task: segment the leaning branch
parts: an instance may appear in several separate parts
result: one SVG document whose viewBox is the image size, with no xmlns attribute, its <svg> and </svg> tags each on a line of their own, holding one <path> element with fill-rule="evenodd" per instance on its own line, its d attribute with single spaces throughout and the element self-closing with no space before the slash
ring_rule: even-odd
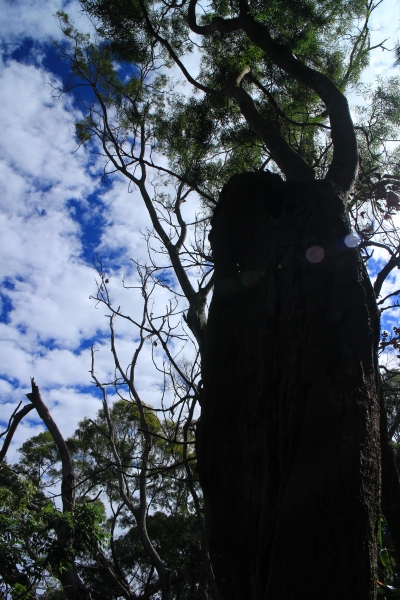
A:
<svg viewBox="0 0 400 600">
<path fill-rule="evenodd" d="M 188 23 L 192 30 L 203 35 L 210 35 L 218 31 L 225 33 L 240 29 L 244 31 L 252 42 L 262 50 L 276 65 L 301 84 L 312 89 L 319 96 L 326 106 L 331 126 L 331 133 L 334 149 L 332 162 L 325 177 L 347 193 L 352 189 L 357 175 L 359 158 L 356 138 L 347 100 L 334 83 L 324 74 L 306 65 L 296 58 L 289 47 L 276 42 L 272 37 L 267 27 L 253 18 L 246 0 L 239 0 L 240 16 L 234 19 L 225 20 L 220 18 L 214 19 L 210 26 L 200 27 L 196 24 L 195 8 L 198 0 L 191 0 L 189 7 Z"/>
<path fill-rule="evenodd" d="M 61 490 L 63 506 L 63 511 L 68 512 L 73 510 L 75 503 L 75 479 L 72 461 L 70 453 L 63 437 L 52 417 L 47 407 L 43 401 L 38 387 L 33 378 L 31 380 L 32 392 L 25 395 L 30 401 L 51 434 L 60 454 L 62 469 L 62 481 Z"/>
<path fill-rule="evenodd" d="M 237 17 L 229 19 L 224 19 L 220 17 L 214 17 L 209 25 L 201 26 L 197 25 L 195 9 L 196 11 L 197 0 L 190 0 L 188 10 L 188 23 L 191 30 L 200 35 L 211 35 L 215 33 L 230 33 L 238 30 L 242 28 L 241 19 Z"/>
<path fill-rule="evenodd" d="M 332 81 L 325 75 L 306 65 L 294 57 L 289 47 L 275 42 L 265 26 L 255 21 L 248 11 L 242 18 L 243 28 L 250 40 L 263 50 L 272 61 L 300 83 L 314 90 L 324 103 L 327 108 L 331 126 L 331 133 L 334 149 L 332 162 L 327 173 L 326 178 L 347 192 L 351 190 L 355 182 L 358 169 L 358 151 L 356 138 L 347 100 Z"/>
<path fill-rule="evenodd" d="M 377 276 L 373 287 L 374 289 L 375 297 L 378 298 L 379 296 L 384 282 L 392 270 L 396 267 L 400 267 L 400 257 L 397 253 L 397 255 L 392 255 L 390 259 L 383 269 L 379 272 Z"/>
<path fill-rule="evenodd" d="M 227 85 L 224 91 L 225 95 L 235 100 L 239 106 L 243 115 L 251 128 L 260 138 L 268 148 L 272 158 L 285 175 L 287 180 L 300 181 L 310 181 L 314 180 L 315 176 L 314 170 L 304 160 L 286 141 L 279 131 L 271 122 L 261 115 L 249 93 L 244 89 L 240 85 L 243 78 L 250 70 L 249 66 L 228 81 Z"/>
<path fill-rule="evenodd" d="M 242 77 L 250 71 L 246 68 L 241 74 L 228 81 L 225 88 L 219 90 L 205 86 L 192 77 L 168 41 L 159 34 L 153 26 L 142 1 L 139 0 L 147 26 L 152 35 L 167 51 L 190 84 L 207 94 L 229 97 L 235 100 L 239 105 L 243 115 L 250 126 L 265 144 L 270 152 L 273 159 L 278 165 L 288 180 L 305 181 L 310 181 L 315 178 L 314 171 L 290 146 L 276 128 L 265 117 L 260 114 L 251 97 L 240 85 Z M 197 27 L 195 15 L 196 2 L 192 1 L 189 6 L 190 16 L 189 20 L 191 29 L 204 35 L 208 35 L 217 31 L 225 32 L 231 32 L 243 27 L 242 18 L 227 20 L 215 18 L 210 26 L 202 27 Z"/>
<path fill-rule="evenodd" d="M 62 435 L 52 417 L 46 405 L 43 401 L 38 387 L 33 378 L 31 380 L 32 392 L 26 395 L 34 407 L 49 431 L 58 450 L 60 455 L 62 467 L 61 498 L 62 496 L 63 513 L 72 513 L 75 506 L 75 478 L 72 460 L 69 450 Z M 60 581 L 66 596 L 68 600 L 90 600 L 90 593 L 85 587 L 78 574 L 76 568 L 74 560 L 69 569 L 61 570 L 57 576 Z M 62 524 L 59 525 L 53 524 L 58 539 L 58 543 L 69 547 L 73 554 L 73 540 L 70 529 Z"/>
<path fill-rule="evenodd" d="M 34 408 L 33 404 L 27 404 L 18 412 L 14 411 L 13 415 L 11 417 L 7 428 L 3 435 L 6 434 L 6 437 L 3 444 L 2 448 L 0 452 L 0 463 L 4 460 L 10 444 L 16 430 L 21 420 L 25 416 Z"/>
<path fill-rule="evenodd" d="M 255 20 L 248 11 L 242 17 L 243 29 L 247 34 L 250 40 L 263 50 L 272 61 L 300 83 L 314 90 L 324 103 L 326 105 L 331 125 L 331 133 L 334 149 L 332 162 L 327 173 L 326 178 L 347 192 L 351 190 L 355 182 L 358 169 L 358 151 L 356 138 L 347 100 L 332 81 L 325 75 L 306 65 L 294 57 L 289 47 L 285 46 L 274 41 L 266 27 Z"/>
</svg>

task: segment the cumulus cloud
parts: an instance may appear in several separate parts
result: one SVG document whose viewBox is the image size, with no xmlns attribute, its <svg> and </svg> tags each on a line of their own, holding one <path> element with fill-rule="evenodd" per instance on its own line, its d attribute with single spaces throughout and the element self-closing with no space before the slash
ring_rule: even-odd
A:
<svg viewBox="0 0 400 600">
<path fill-rule="evenodd" d="M 143 300 L 139 290 L 124 290 L 121 280 L 126 276 L 130 286 L 139 284 L 130 257 L 143 263 L 147 261 L 147 245 L 141 233 L 152 226 L 138 192 L 128 190 L 126 181 L 115 177 L 107 187 L 99 185 L 104 162 L 78 147 L 74 134 L 74 123 L 82 116 L 69 96 L 54 97 L 52 90 L 63 85 L 57 76 L 45 69 L 36 44 L 21 63 L 4 54 L 0 67 L 0 100 L 2 108 L 2 135 L 0 139 L 0 308 L 0 400 L 2 406 L 0 421 L 6 423 L 13 410 L 30 389 L 30 377 L 34 377 L 63 435 L 70 436 L 83 416 L 94 416 L 100 406 L 99 395 L 90 382 L 90 345 L 96 346 L 96 371 L 101 381 L 111 381 L 115 374 L 108 338 L 109 324 L 104 307 L 89 298 L 96 290 L 96 272 L 91 261 L 97 251 L 107 270 L 111 298 L 121 309 L 140 320 Z M 157 387 L 162 381 L 161 373 L 154 375 L 151 341 L 147 341 L 139 361 L 137 372 L 137 388 L 146 403 L 160 405 L 161 393 Z M 41 33 L 34 32 L 39 20 L 31 15 L 23 22 L 12 21 L 8 38 L 18 44 L 21 36 L 34 36 L 38 42 L 46 41 L 55 34 L 51 18 L 43 20 Z M 128 365 L 137 343 L 137 327 L 117 327 L 117 343 L 121 364 Z M 26 438 L 37 434 L 44 426 L 32 411 L 18 429 L 9 452 L 10 462 L 18 459 L 16 450 Z M 166 289 L 157 291 L 157 299 L 164 307 L 168 302 Z M 61 6 L 55 3 L 42 9 L 55 12 Z M 157 349 L 157 359 L 162 367 L 161 351 Z M 18 15 L 22 5 L 15 2 L 15 9 Z"/>
<path fill-rule="evenodd" d="M 129 268 L 128 256 L 137 253 L 144 258 L 139 230 L 146 223 L 142 206 L 135 205 L 122 182 L 102 190 L 98 186 L 103 164 L 78 147 L 74 134 L 74 123 L 81 115 L 67 95 L 55 99 L 51 90 L 62 85 L 56 76 L 44 68 L 35 48 L 32 55 L 19 62 L 7 56 L 0 64 L 0 101 L 2 108 L 2 135 L 0 139 L 0 275 L 1 288 L 0 343 L 0 400 L 3 404 L 0 420 L 6 422 L 13 409 L 29 390 L 30 377 L 34 376 L 64 435 L 70 435 L 80 419 L 87 415 L 93 416 L 100 406 L 95 390 L 87 392 L 90 381 L 90 343 L 103 338 L 109 327 L 103 309 L 95 310 L 95 303 L 88 297 L 96 291 L 94 268 L 90 261 L 96 250 L 96 240 L 105 256 L 109 250 L 107 242 L 101 242 L 102 231 L 91 232 L 91 220 L 104 210 L 103 224 L 115 232 L 106 234 L 112 239 L 126 241 L 126 253 L 121 253 Z M 6 3 L 5 9 L 9 18 L 8 43 L 18 44 L 24 35 L 34 37 L 37 42 L 48 41 L 55 34 L 53 13 L 63 6 L 59 2 L 23 3 Z M 22 440 L 42 428 L 30 413 L 30 418 L 19 429 L 11 450 L 11 459 L 15 459 L 15 449 Z M 90 256 L 85 255 L 86 237 L 90 234 L 95 239 Z M 120 279 L 124 269 L 122 265 L 112 282 L 117 291 L 120 287 Z M 110 353 L 107 347 L 108 368 L 104 371 L 111 373 Z M 131 221 L 128 228 L 124 222 L 124 213 Z"/>
<path fill-rule="evenodd" d="M 3 133 L 0 143 L 1 201 L 0 234 L 2 240 L 0 276 L 9 283 L 3 292 L 11 301 L 13 308 L 7 321 L 11 328 L 23 328 L 31 343 L 37 340 L 58 339 L 66 344 L 75 345 L 81 335 L 92 335 L 95 330 L 90 318 L 88 296 L 93 287 L 93 276 L 90 269 L 81 259 L 80 224 L 73 219 L 68 204 L 69 199 L 83 200 L 93 190 L 94 183 L 85 166 L 86 159 L 82 151 L 75 152 L 77 147 L 72 131 L 76 113 L 71 109 L 70 100 L 66 97 L 61 100 L 49 100 L 51 91 L 47 85 L 50 74 L 39 68 L 10 61 L 0 71 L 0 101 L 3 107 Z"/>
<path fill-rule="evenodd" d="M 69 13 L 74 20 L 83 31 L 90 30 L 91 26 L 90 22 L 83 17 L 78 3 L 74 1 L 70 2 L 63 0 L 4 0 L 2 4 L 2 18 L 0 22 L 0 37 L 3 43 L 12 48 L 20 45 L 21 41 L 27 38 L 31 38 L 38 44 L 48 42 L 59 38 L 60 32 L 57 19 L 55 17 L 57 11 L 63 10 Z"/>
<path fill-rule="evenodd" d="M 390 19 L 388 15 L 398 15 L 398 4 L 397 0 L 385 0 L 376 10 L 372 12 L 370 21 L 371 39 L 371 47 L 383 43 L 383 48 L 378 48 L 371 53 L 370 65 L 363 77 L 364 82 L 373 82 L 377 76 L 388 77 L 398 74 L 394 71 L 394 55 L 392 51 L 399 38 L 399 22 L 397 17 Z"/>
</svg>

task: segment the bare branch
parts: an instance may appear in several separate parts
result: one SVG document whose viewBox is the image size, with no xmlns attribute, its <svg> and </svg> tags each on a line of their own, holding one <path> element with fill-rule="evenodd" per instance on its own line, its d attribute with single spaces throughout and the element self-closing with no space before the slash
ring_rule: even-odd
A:
<svg viewBox="0 0 400 600">
<path fill-rule="evenodd" d="M 147 431 L 144 435 L 145 439 L 142 456 L 142 464 L 140 476 L 140 499 L 139 506 L 135 506 L 129 496 L 129 492 L 124 477 L 124 469 L 115 442 L 115 433 L 108 405 L 106 388 L 100 382 L 95 374 L 94 367 L 94 350 L 92 346 L 92 363 L 91 374 L 96 384 L 102 392 L 103 396 L 103 406 L 109 430 L 109 442 L 117 467 L 117 471 L 119 482 L 119 489 L 121 498 L 136 520 L 139 535 L 144 549 L 153 565 L 156 569 L 162 585 L 162 596 L 163 600 L 169 600 L 170 596 L 170 573 L 154 547 L 148 535 L 146 522 L 147 514 L 146 484 L 147 478 L 147 466 L 148 458 L 151 447 L 151 436 L 148 431 L 144 413 L 143 405 L 135 390 L 135 396 L 141 417 L 141 422 L 142 426 Z"/>
<path fill-rule="evenodd" d="M 374 285 L 374 289 L 375 297 L 378 298 L 380 294 L 382 286 L 384 282 L 392 270 L 400 265 L 400 256 L 393 255 L 385 266 L 378 274 L 375 281 Z"/>
<path fill-rule="evenodd" d="M 0 464 L 4 459 L 5 457 L 14 434 L 21 420 L 25 416 L 34 408 L 33 404 L 26 405 L 18 412 L 16 412 L 21 404 L 20 402 L 18 406 L 13 413 L 9 421 L 7 429 L 2 434 L 2 436 L 7 434 L 2 447 L 0 451 Z M 0 467 L 1 470 L 1 464 Z"/>
</svg>

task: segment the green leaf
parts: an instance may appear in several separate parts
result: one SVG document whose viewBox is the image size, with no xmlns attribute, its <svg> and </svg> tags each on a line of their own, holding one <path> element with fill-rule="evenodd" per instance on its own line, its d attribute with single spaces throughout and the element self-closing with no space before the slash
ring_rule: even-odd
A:
<svg viewBox="0 0 400 600">
<path fill-rule="evenodd" d="M 387 549 L 383 548 L 380 552 L 379 555 L 382 565 L 387 569 L 390 574 L 393 574 L 393 562 Z"/>
<path fill-rule="evenodd" d="M 383 544 L 382 539 L 382 525 L 385 521 L 384 517 L 382 516 L 381 516 L 378 521 L 378 529 L 377 536 L 379 545 L 382 549 Z"/>
<path fill-rule="evenodd" d="M 390 596 L 392 597 L 400 595 L 400 589 L 394 587 L 389 585 L 386 585 L 378 581 L 377 584 L 377 590 L 376 590 L 378 595 L 383 595 L 386 597 Z"/>
</svg>

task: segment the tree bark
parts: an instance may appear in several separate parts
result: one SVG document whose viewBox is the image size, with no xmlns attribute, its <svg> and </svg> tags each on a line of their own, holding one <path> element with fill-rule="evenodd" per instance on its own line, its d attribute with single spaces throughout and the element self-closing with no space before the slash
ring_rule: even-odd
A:
<svg viewBox="0 0 400 600">
<path fill-rule="evenodd" d="M 386 408 L 383 391 L 381 391 L 380 401 L 381 413 L 381 436 L 382 458 L 382 511 L 387 521 L 391 538 L 393 544 L 396 566 L 400 565 L 400 520 L 399 516 L 400 498 L 400 479 L 393 449 L 390 442 L 391 438 L 388 433 Z M 397 574 L 396 588 L 400 585 L 399 577 Z"/>
<path fill-rule="evenodd" d="M 226 600 L 291 600 L 295 598 L 368 600 L 376 597 L 376 524 L 380 509 L 380 479 L 379 378 L 376 355 L 379 332 L 379 319 L 372 287 L 357 250 L 347 248 L 343 240 L 351 232 L 343 199 L 330 182 L 284 183 L 276 174 L 250 173 L 235 176 L 224 188 L 212 221 L 211 242 L 215 263 L 215 287 L 209 313 L 203 376 L 204 389 L 197 444 L 199 477 L 204 493 L 213 565 L 221 595 Z"/>
</svg>

